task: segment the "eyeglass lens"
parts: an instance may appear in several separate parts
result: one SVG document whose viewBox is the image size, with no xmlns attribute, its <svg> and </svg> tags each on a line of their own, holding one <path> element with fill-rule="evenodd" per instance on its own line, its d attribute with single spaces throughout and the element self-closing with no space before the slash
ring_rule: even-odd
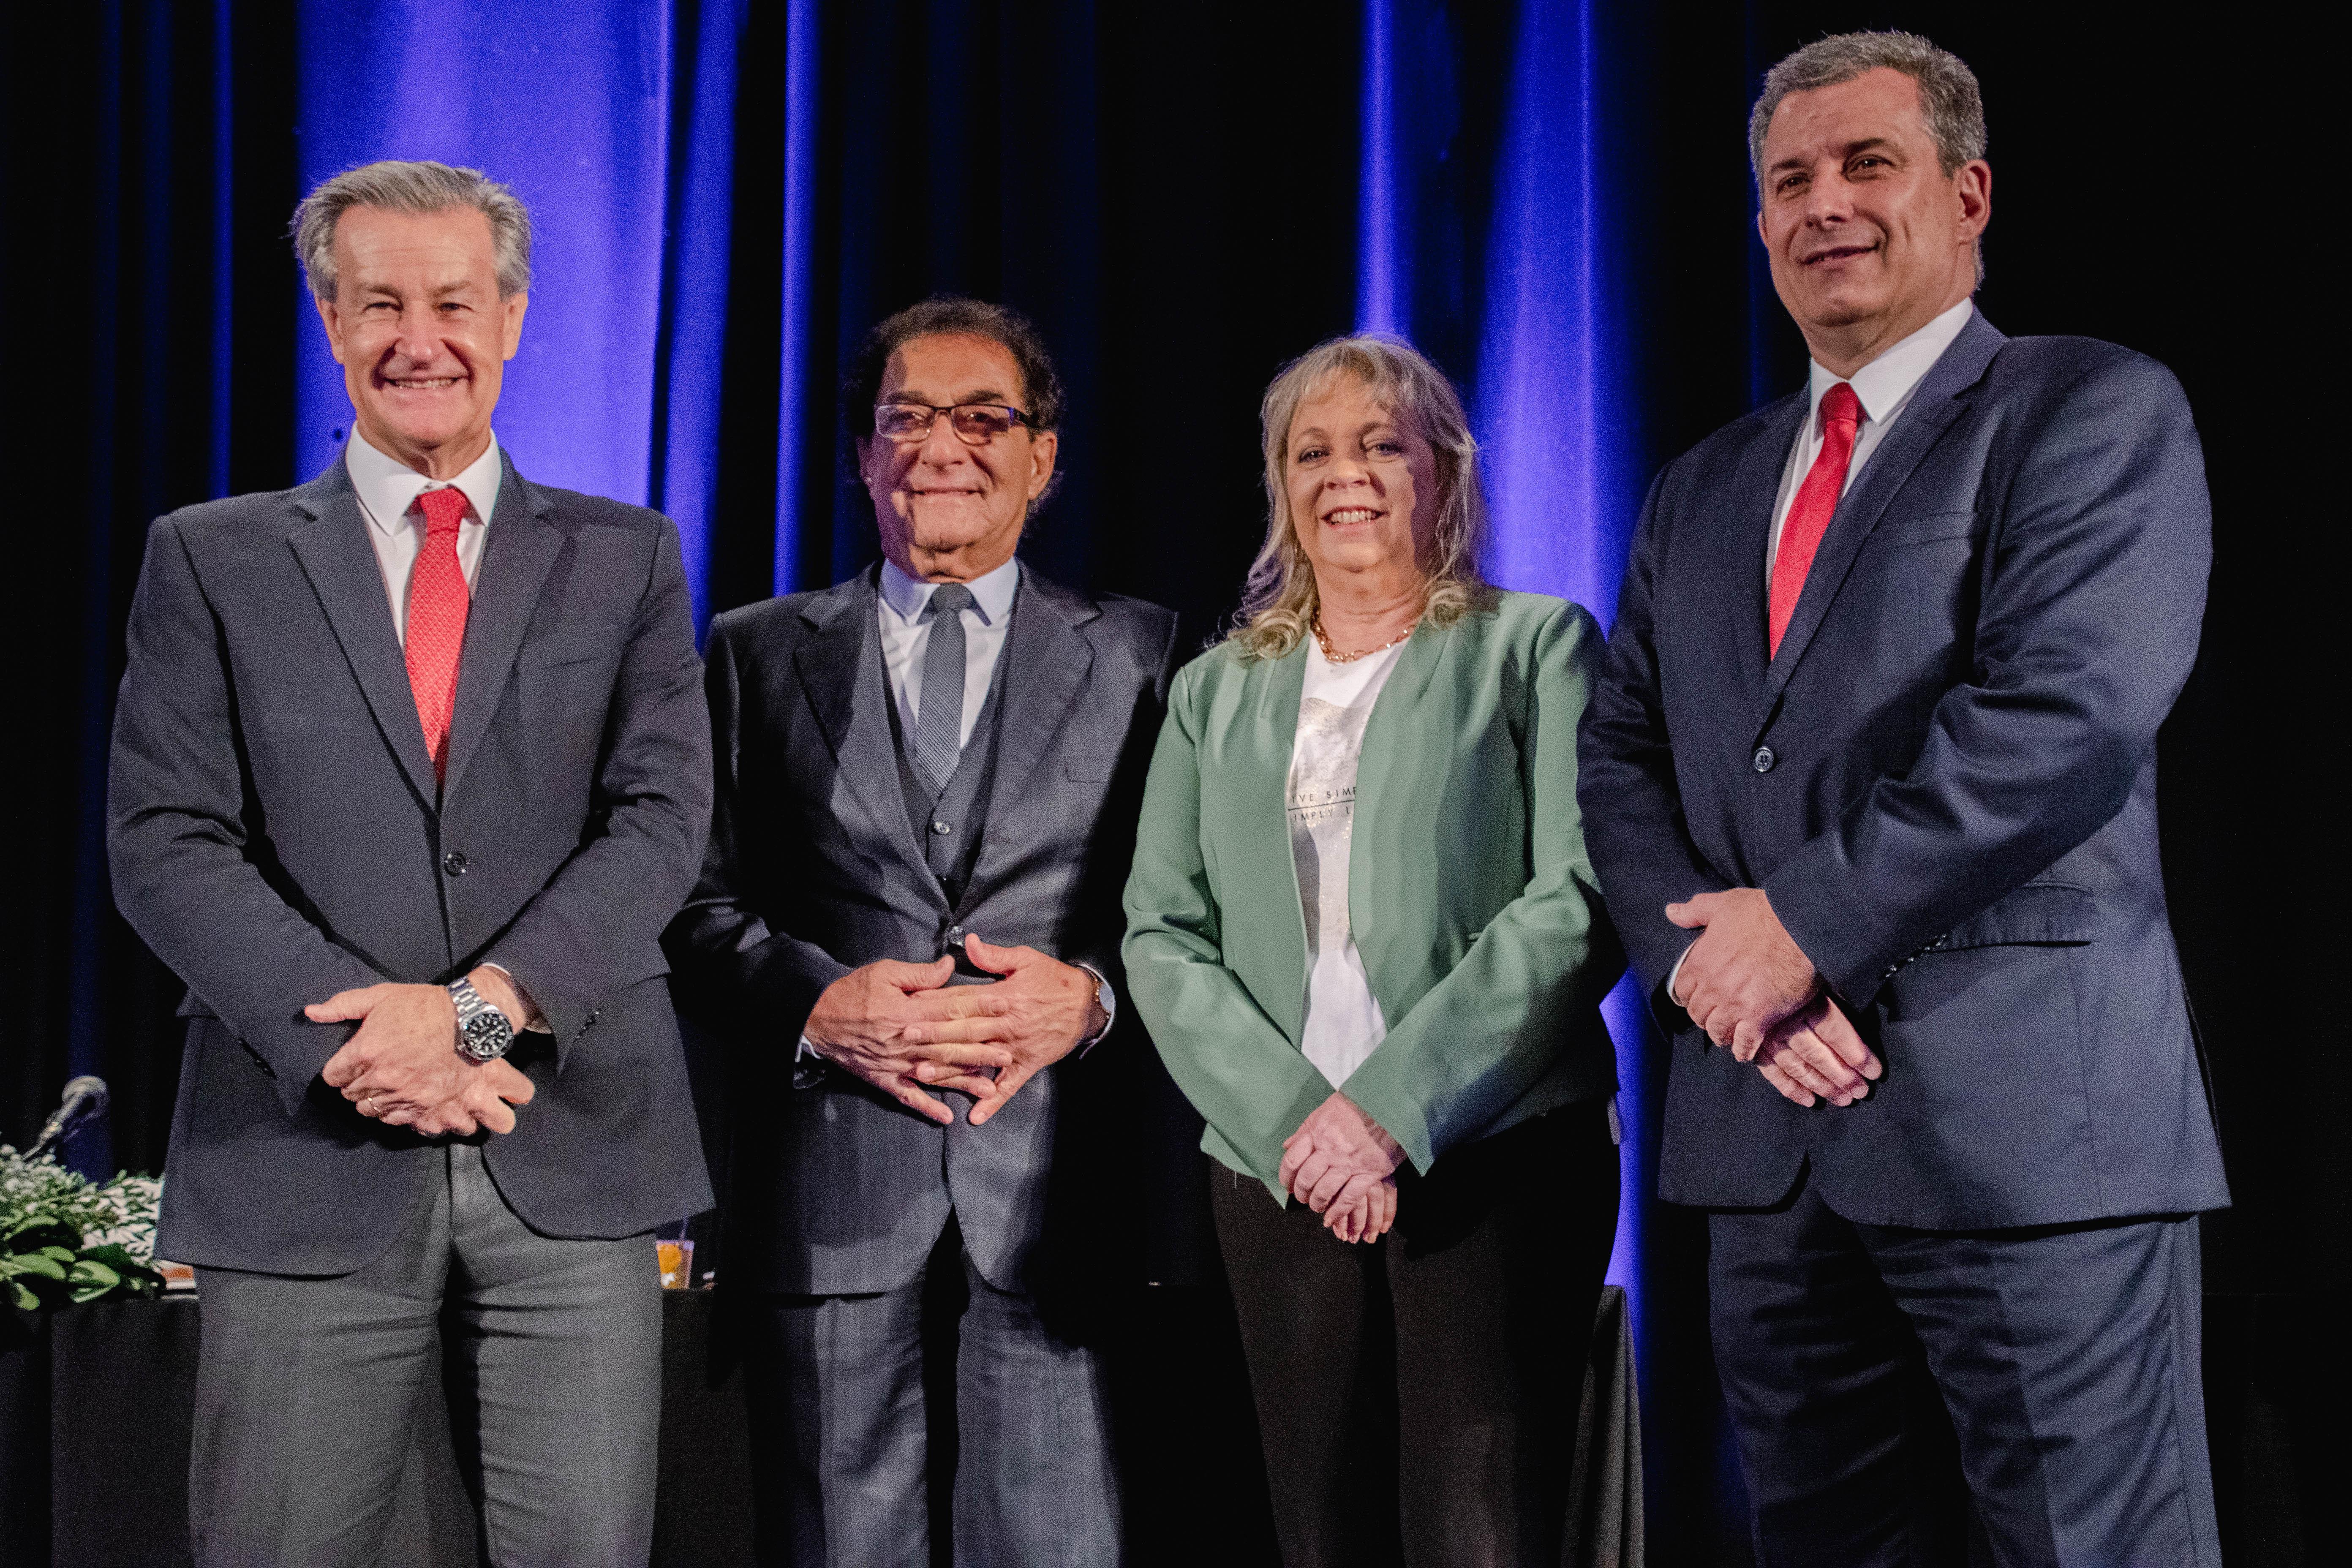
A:
<svg viewBox="0 0 2352 1568">
<path fill-rule="evenodd" d="M 875 410 L 877 434 L 893 439 L 908 439 L 928 435 L 937 412 L 948 413 L 952 432 L 967 444 L 981 446 L 1008 433 L 1016 422 L 1013 411 L 997 405 L 960 405 L 945 410 L 936 410 L 929 405 L 910 404 L 882 405 Z"/>
</svg>

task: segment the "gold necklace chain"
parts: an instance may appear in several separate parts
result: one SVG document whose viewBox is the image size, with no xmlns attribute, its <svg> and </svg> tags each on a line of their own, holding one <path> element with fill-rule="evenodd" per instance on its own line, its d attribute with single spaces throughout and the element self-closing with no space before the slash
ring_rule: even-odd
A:
<svg viewBox="0 0 2352 1568">
<path fill-rule="evenodd" d="M 1392 647 L 1411 637 L 1418 626 L 1418 617 L 1395 637 L 1375 647 L 1343 654 L 1339 652 L 1323 627 L 1318 610 L 1310 623 L 1312 632 L 1327 661 L 1334 665 L 1353 662 Z"/>
</svg>

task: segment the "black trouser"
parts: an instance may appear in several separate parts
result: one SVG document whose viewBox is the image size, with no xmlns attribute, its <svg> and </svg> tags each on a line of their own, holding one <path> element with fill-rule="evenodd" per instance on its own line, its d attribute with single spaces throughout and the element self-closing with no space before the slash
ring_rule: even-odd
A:
<svg viewBox="0 0 2352 1568">
<path fill-rule="evenodd" d="M 1396 1227 L 1373 1245 L 1340 1243 L 1303 1203 L 1280 1206 L 1261 1183 L 1212 1163 L 1212 1208 L 1235 1302 L 1259 1421 L 1277 1531 L 1286 1568 L 1558 1564 L 1584 1363 L 1617 1217 L 1620 1170 L 1602 1101 L 1564 1108 L 1443 1155 L 1425 1178 L 1403 1168 Z"/>
</svg>

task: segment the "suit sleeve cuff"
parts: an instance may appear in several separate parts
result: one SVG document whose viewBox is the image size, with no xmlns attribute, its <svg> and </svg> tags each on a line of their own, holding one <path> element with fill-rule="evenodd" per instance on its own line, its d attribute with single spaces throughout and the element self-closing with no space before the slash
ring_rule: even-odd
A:
<svg viewBox="0 0 2352 1568">
<path fill-rule="evenodd" d="M 494 970 L 506 978 L 521 1002 L 525 1016 L 511 1021 L 513 1028 L 518 1032 L 551 1033 L 551 1027 L 527 989 L 523 987 L 505 965 L 486 959 L 479 967 Z"/>
</svg>

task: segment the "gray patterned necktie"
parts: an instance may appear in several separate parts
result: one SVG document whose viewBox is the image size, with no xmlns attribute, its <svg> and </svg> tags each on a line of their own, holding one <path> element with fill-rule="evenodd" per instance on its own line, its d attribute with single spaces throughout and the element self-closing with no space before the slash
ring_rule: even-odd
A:
<svg viewBox="0 0 2352 1568">
<path fill-rule="evenodd" d="M 913 744 L 913 763 L 919 776 L 935 798 L 943 792 L 960 760 L 966 676 L 966 632 L 960 613 L 975 603 L 971 590 L 959 583 L 937 585 L 922 615 L 931 625 L 926 647 Z"/>
</svg>

